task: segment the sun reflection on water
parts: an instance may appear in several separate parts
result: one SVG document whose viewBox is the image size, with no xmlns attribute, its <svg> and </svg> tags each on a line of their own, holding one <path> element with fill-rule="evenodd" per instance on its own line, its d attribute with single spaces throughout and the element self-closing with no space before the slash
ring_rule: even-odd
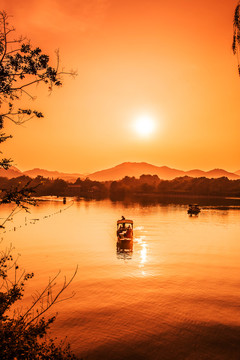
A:
<svg viewBox="0 0 240 360">
<path fill-rule="evenodd" d="M 142 264 L 146 263 L 147 259 L 147 245 L 146 243 L 142 243 L 141 245 L 142 249 L 140 251 L 140 257 L 142 266 L 145 266 Z"/>
<path fill-rule="evenodd" d="M 148 250 L 148 246 L 145 239 L 146 239 L 146 236 L 142 235 L 136 238 L 135 237 L 135 241 L 140 247 L 139 256 L 140 254 L 139 260 L 140 258 L 139 267 L 141 270 L 142 277 L 147 275 L 145 269 L 144 271 L 144 267 L 148 260 L 147 258 Z M 141 230 L 143 230 L 143 227 L 141 227 Z"/>
</svg>

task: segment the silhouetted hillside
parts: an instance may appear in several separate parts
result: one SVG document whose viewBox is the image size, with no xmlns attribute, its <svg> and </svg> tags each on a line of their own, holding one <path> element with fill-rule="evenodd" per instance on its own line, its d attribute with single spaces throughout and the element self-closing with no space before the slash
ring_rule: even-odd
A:
<svg viewBox="0 0 240 360">
<path fill-rule="evenodd" d="M 92 180 L 103 181 L 119 180 L 126 176 L 134 177 L 139 178 L 142 174 L 149 175 L 157 175 L 160 179 L 167 180 L 171 180 L 177 177 L 182 176 L 200 177 L 213 178 L 222 177 L 224 176 L 230 179 L 240 179 L 240 176 L 234 173 L 231 173 L 221 169 L 215 169 L 207 172 L 197 169 L 188 171 L 184 171 L 170 168 L 166 166 L 159 167 L 143 162 L 139 163 L 131 162 L 126 162 L 111 168 L 96 172 L 87 176 Z"/>
<path fill-rule="evenodd" d="M 19 176 L 23 173 L 20 170 L 13 166 L 12 166 L 7 170 L 5 170 L 1 168 L 0 171 L 0 175 L 1 177 L 14 178 Z"/>
<path fill-rule="evenodd" d="M 163 180 L 173 180 L 174 178 L 184 176 L 213 178 L 226 177 L 233 180 L 240 179 L 240 169 L 238 172 L 234 173 L 229 172 L 222 169 L 216 169 L 208 171 L 204 171 L 197 169 L 186 171 L 179 170 L 170 168 L 166 166 L 157 166 L 143 162 L 135 163 L 137 162 L 125 162 L 114 167 L 95 172 L 88 175 L 75 173 L 66 173 L 55 171 L 51 171 L 37 168 L 22 172 L 20 170 L 13 166 L 8 170 L 0 169 L 0 176 L 10 178 L 12 178 L 24 175 L 34 178 L 38 176 L 43 176 L 44 178 L 57 179 L 62 179 L 66 181 L 74 181 L 78 178 L 84 179 L 87 177 L 92 180 L 101 181 L 110 181 L 121 180 L 126 176 L 138 178 L 142 175 L 156 175 Z"/>
<path fill-rule="evenodd" d="M 1 177 L 5 177 L 9 179 L 18 177 L 23 175 L 28 176 L 32 178 L 34 178 L 38 176 L 43 176 L 44 178 L 48 178 L 57 179 L 57 178 L 66 180 L 67 181 L 75 181 L 75 180 L 80 177 L 85 179 L 86 175 L 75 173 L 72 174 L 64 173 L 56 171 L 51 171 L 43 169 L 35 168 L 31 170 L 25 171 L 23 172 L 13 166 L 11 166 L 8 170 L 0 169 L 0 175 Z"/>
<path fill-rule="evenodd" d="M 215 169 L 207 172 L 205 172 L 204 176 L 210 178 L 229 177 L 228 178 L 233 180 L 235 179 L 239 179 L 240 177 L 235 173 L 231 173 L 226 171 L 222 169 Z"/>
<path fill-rule="evenodd" d="M 184 175 L 184 172 L 180 170 L 172 169 L 168 167 L 164 166 L 160 167 L 156 166 L 143 162 L 139 163 L 131 162 L 126 162 L 111 168 L 96 172 L 87 176 L 93 180 L 103 181 L 114 180 L 119 180 L 127 176 L 131 177 L 133 176 L 137 178 L 144 174 L 148 175 L 157 175 L 163 179 L 172 179 L 178 176 Z"/>
<path fill-rule="evenodd" d="M 64 173 L 56 171 L 52 171 L 36 168 L 34 168 L 34 169 L 26 171 L 23 172 L 23 174 L 32 178 L 34 178 L 38 176 L 42 176 L 46 178 L 50 178 L 57 179 L 57 178 L 62 179 L 68 181 L 73 181 L 80 177 L 85 177 L 84 175 L 75 173 L 72 174 Z"/>
</svg>

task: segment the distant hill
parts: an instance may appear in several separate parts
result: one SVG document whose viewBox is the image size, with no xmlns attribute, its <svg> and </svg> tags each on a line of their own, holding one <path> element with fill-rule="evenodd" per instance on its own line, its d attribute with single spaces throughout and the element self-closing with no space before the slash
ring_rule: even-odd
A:
<svg viewBox="0 0 240 360">
<path fill-rule="evenodd" d="M 172 169 L 165 166 L 161 167 L 155 166 L 144 162 L 138 163 L 129 162 L 125 162 L 112 168 L 96 172 L 87 176 L 92 180 L 104 181 L 109 180 L 117 180 L 121 179 L 126 176 L 139 178 L 142 174 L 157 175 L 163 179 L 172 179 L 179 176 L 183 176 L 185 175 L 184 171 Z"/>
<path fill-rule="evenodd" d="M 1 177 L 14 178 L 22 175 L 22 172 L 20 170 L 13 166 L 11 166 L 8 170 L 0 169 L 0 175 Z"/>
<path fill-rule="evenodd" d="M 124 162 L 124 163 L 108 169 L 95 172 L 87 176 L 92 180 L 104 181 L 111 180 L 119 180 L 126 176 L 139 178 L 142 174 L 149 175 L 156 175 L 160 178 L 164 180 L 171 180 L 177 177 L 183 176 L 198 177 L 216 178 L 225 176 L 231 179 L 240 179 L 239 175 L 235 173 L 231 173 L 221 169 L 215 169 L 207 172 L 197 169 L 188 171 L 184 171 L 170 168 L 165 166 L 160 167 L 156 166 L 143 162 L 138 163 L 132 162 Z"/>
<path fill-rule="evenodd" d="M 222 169 L 214 169 L 206 172 L 201 170 L 191 170 L 184 173 L 188 176 L 195 177 L 217 178 L 222 177 L 227 177 L 232 180 L 235 180 L 240 178 L 240 174 L 232 173 L 226 171 Z"/>
<path fill-rule="evenodd" d="M 217 178 L 222 177 L 224 176 L 229 178 L 230 179 L 235 180 L 240 178 L 240 176 L 239 175 L 235 173 L 231 173 L 221 169 L 215 169 L 210 171 L 209 171 L 205 173 L 205 176 L 209 178 Z"/>
<path fill-rule="evenodd" d="M 34 178 L 39 175 L 47 178 L 51 178 L 55 179 L 60 178 L 66 181 L 74 181 L 78 178 L 85 179 L 87 175 L 92 180 L 103 181 L 120 180 L 126 176 L 139 178 L 142 174 L 149 175 L 157 175 L 160 179 L 167 180 L 171 180 L 177 177 L 185 176 L 196 177 L 203 177 L 212 178 L 227 177 L 233 180 L 240 179 L 240 170 L 234 173 L 228 172 L 222 169 L 215 169 L 206 172 L 198 169 L 187 171 L 178 170 L 164 166 L 159 167 L 145 162 L 125 162 L 123 163 L 111 168 L 95 172 L 90 175 L 74 173 L 64 173 L 56 171 L 51 171 L 37 168 L 22 172 L 14 166 L 7 170 L 0 169 L 0 176 L 3 177 L 12 178 L 24 175 Z"/>
<path fill-rule="evenodd" d="M 0 169 L 0 175 L 1 177 L 14 178 L 23 175 L 30 176 L 28 177 L 34 178 L 40 175 L 46 178 L 51 178 L 55 179 L 60 178 L 65 180 L 66 181 L 74 181 L 78 178 L 86 178 L 86 175 L 79 174 L 75 173 L 71 174 L 58 172 L 59 171 L 51 171 L 37 168 L 23 172 L 13 166 L 11 166 L 8 170 Z"/>
<path fill-rule="evenodd" d="M 73 181 L 77 179 L 78 178 L 85 178 L 86 176 L 81 174 L 73 173 L 72 174 L 64 173 L 56 171 L 52 171 L 36 168 L 34 168 L 34 169 L 26 171 L 23 172 L 23 176 L 24 175 L 34 178 L 40 175 L 46 178 L 51 178 L 55 179 L 59 178 L 63 179 L 67 181 Z"/>
<path fill-rule="evenodd" d="M 195 170 L 192 170 L 185 172 L 185 175 L 192 177 L 201 177 L 205 176 L 205 172 L 201 170 L 197 169 L 193 169 Z"/>
</svg>

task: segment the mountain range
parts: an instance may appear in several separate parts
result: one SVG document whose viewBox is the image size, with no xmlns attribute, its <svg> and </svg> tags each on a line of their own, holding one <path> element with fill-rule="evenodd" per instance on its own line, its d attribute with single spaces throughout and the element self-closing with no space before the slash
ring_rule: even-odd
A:
<svg viewBox="0 0 240 360">
<path fill-rule="evenodd" d="M 66 181 L 74 181 L 78 178 L 83 179 L 87 177 L 92 180 L 102 181 L 117 180 L 124 178 L 126 176 L 139 178 L 142 174 L 149 175 L 156 175 L 160 178 L 166 180 L 171 180 L 177 177 L 186 176 L 195 177 L 218 178 L 224 176 L 234 180 L 240 179 L 240 170 L 232 173 L 222 169 L 214 169 L 209 171 L 205 171 L 197 169 L 186 171 L 170 168 L 166 166 L 157 166 L 143 162 L 125 162 L 111 168 L 95 172 L 90 174 L 66 173 L 55 171 L 51 171 L 37 168 L 23 172 L 13 166 L 8 169 L 9 170 L 0 169 L 0 175 L 8 178 L 12 178 L 24 175 L 34 178 L 39 175 L 48 178 L 54 178 L 52 179 L 60 178 Z"/>
<path fill-rule="evenodd" d="M 67 181 L 74 181 L 78 178 L 86 178 L 86 174 L 80 174 L 74 173 L 72 174 L 55 171 L 51 171 L 37 168 L 35 168 L 31 170 L 23 171 L 23 172 L 14 166 L 11 166 L 8 170 L 0 169 L 0 176 L 6 177 L 8 178 L 12 178 L 24 175 L 34 178 L 38 176 L 42 176 L 46 178 L 51 178 L 55 179 L 59 178 L 64 180 Z"/>
<path fill-rule="evenodd" d="M 130 177 L 134 176 L 137 178 L 143 174 L 156 175 L 161 179 L 167 180 L 171 180 L 177 177 L 185 176 L 196 177 L 218 178 L 224 176 L 230 179 L 240 179 L 240 171 L 233 173 L 228 172 L 222 169 L 216 169 L 208 171 L 204 171 L 196 169 L 188 171 L 184 171 L 170 168 L 166 166 L 162 166 L 160 167 L 143 162 L 139 163 L 130 162 L 126 162 L 111 168 L 97 172 L 87 175 L 92 180 L 104 181 L 107 180 L 117 180 L 121 179 L 126 176 Z"/>
</svg>

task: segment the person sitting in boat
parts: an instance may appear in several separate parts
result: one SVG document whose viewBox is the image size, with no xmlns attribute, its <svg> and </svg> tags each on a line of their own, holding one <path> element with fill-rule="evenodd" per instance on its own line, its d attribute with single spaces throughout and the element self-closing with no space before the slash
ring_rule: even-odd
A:
<svg viewBox="0 0 240 360">
<path fill-rule="evenodd" d="M 122 223 L 117 231 L 117 234 L 118 236 L 125 231 L 126 231 L 125 223 L 123 223 L 123 225 Z"/>
<path fill-rule="evenodd" d="M 131 238 L 133 234 L 132 227 L 131 229 L 130 224 L 127 228 L 126 232 L 126 236 L 127 238 Z"/>
</svg>

